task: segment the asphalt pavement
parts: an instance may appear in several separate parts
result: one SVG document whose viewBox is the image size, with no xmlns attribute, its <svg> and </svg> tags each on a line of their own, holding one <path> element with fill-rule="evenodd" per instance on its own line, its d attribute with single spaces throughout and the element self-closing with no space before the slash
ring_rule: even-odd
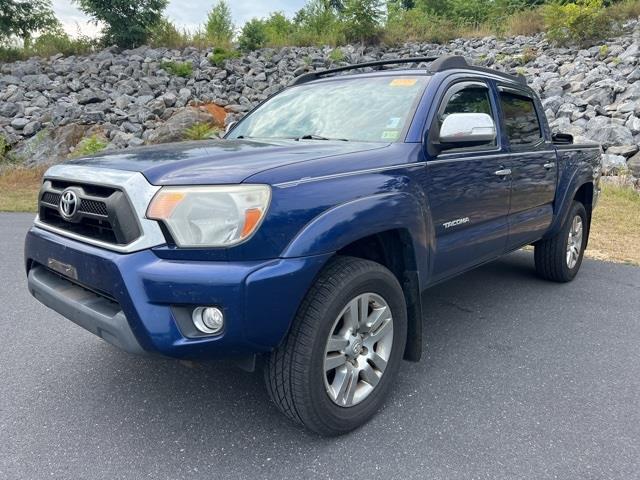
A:
<svg viewBox="0 0 640 480">
<path fill-rule="evenodd" d="M 640 268 L 586 260 L 577 280 L 564 286 L 545 282 L 534 276 L 532 252 L 519 252 L 429 290 L 425 298 L 425 355 L 421 363 L 405 363 L 395 389 L 384 408 L 370 423 L 354 433 L 335 439 L 319 438 L 289 423 L 269 401 L 260 374 L 248 374 L 227 363 L 197 365 L 169 360 L 137 358 L 119 351 L 37 303 L 27 292 L 22 257 L 23 240 L 33 215 L 0 213 L 0 479 L 306 479 L 622 479 L 640 479 Z"/>
</svg>

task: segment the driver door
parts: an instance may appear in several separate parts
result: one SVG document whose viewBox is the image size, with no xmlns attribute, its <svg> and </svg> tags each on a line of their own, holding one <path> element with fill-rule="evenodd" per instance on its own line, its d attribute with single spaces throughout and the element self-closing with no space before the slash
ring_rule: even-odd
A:
<svg viewBox="0 0 640 480">
<path fill-rule="evenodd" d="M 508 154 L 501 145 L 495 96 L 485 80 L 475 80 L 461 81 L 452 85 L 442 98 L 437 115 L 430 129 L 429 137 L 431 142 L 437 141 L 442 122 L 446 116 L 455 113 L 484 113 L 490 115 L 494 121 L 498 133 L 495 140 L 471 147 L 438 149 L 437 154 L 429 155 L 427 163 L 427 188 L 429 203 L 435 231 L 435 246 L 432 264 L 432 281 L 441 280 L 505 253 L 508 235 L 508 219 L 511 184 Z"/>
</svg>

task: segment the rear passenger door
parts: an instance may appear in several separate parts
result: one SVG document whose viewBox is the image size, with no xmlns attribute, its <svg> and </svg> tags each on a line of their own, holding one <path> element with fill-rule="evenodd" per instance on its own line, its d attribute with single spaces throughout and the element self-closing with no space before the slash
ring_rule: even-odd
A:
<svg viewBox="0 0 640 480">
<path fill-rule="evenodd" d="M 432 280 L 437 281 L 453 275 L 504 253 L 508 234 L 508 218 L 510 187 L 510 178 L 508 174 L 508 153 L 502 149 L 499 134 L 495 141 L 471 147 L 440 151 L 436 154 L 430 151 L 427 163 L 428 173 L 426 177 L 429 206 L 434 224 L 435 236 L 435 245 L 432 264 Z M 437 139 L 442 122 L 447 115 L 454 113 L 485 113 L 491 116 L 499 129 L 499 120 L 494 93 L 484 79 L 465 80 L 459 81 L 448 87 L 438 104 L 438 110 L 435 118 L 429 127 L 429 146 Z"/>
<path fill-rule="evenodd" d="M 508 250 L 539 240 L 551 223 L 553 215 L 553 203 L 555 195 L 557 176 L 556 153 L 549 141 L 545 137 L 540 118 L 542 114 L 532 96 L 527 90 L 506 86 L 498 86 L 503 131 L 509 146 L 512 189 L 509 216 L 509 231 Z"/>
</svg>

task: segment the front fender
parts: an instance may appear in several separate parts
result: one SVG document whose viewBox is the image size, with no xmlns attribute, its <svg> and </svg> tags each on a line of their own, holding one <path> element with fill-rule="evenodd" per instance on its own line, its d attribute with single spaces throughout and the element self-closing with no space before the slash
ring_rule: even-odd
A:
<svg viewBox="0 0 640 480">
<path fill-rule="evenodd" d="M 427 266 L 427 231 L 426 216 L 418 200 L 412 194 L 396 192 L 372 195 L 341 204 L 322 213 L 306 225 L 290 243 L 281 255 L 285 258 L 319 255 L 337 251 L 354 242 L 365 237 L 386 231 L 398 229 L 406 229 L 413 243 L 416 265 Z"/>
</svg>

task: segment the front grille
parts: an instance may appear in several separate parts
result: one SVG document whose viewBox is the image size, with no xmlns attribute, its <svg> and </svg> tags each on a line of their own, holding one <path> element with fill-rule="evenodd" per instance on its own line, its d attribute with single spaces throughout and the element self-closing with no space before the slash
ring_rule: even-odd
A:
<svg viewBox="0 0 640 480">
<path fill-rule="evenodd" d="M 79 235 L 109 243 L 120 244 L 117 239 L 115 232 L 111 224 L 108 220 L 102 220 L 86 217 L 79 223 L 73 223 L 65 220 L 56 209 L 45 206 L 41 211 L 40 220 L 47 224 L 70 232 Z"/>
<path fill-rule="evenodd" d="M 81 201 L 80 205 L 78 208 L 80 212 L 108 217 L 108 212 L 107 207 L 105 203 L 101 201 L 97 201 L 86 198 Z M 42 196 L 41 202 L 57 209 L 61 198 L 61 193 L 45 192 Z"/>
<path fill-rule="evenodd" d="M 40 222 L 86 238 L 116 245 L 126 245 L 140 237 L 141 232 L 135 212 L 124 193 L 117 188 L 83 183 L 74 183 L 58 180 L 45 180 L 40 194 L 39 209 Z M 77 196 L 76 212 L 69 218 L 63 217 L 60 211 L 60 204 L 63 193 L 68 189 L 73 191 Z"/>
<path fill-rule="evenodd" d="M 104 202 L 97 201 L 88 199 L 86 199 L 81 202 L 79 209 L 82 212 L 96 214 L 94 215 L 108 216 L 107 208 Z"/>
<path fill-rule="evenodd" d="M 59 205 L 59 203 L 61 198 L 61 194 L 57 193 L 49 192 L 44 192 L 43 196 L 42 194 L 41 202 L 46 204 L 55 206 Z"/>
</svg>

